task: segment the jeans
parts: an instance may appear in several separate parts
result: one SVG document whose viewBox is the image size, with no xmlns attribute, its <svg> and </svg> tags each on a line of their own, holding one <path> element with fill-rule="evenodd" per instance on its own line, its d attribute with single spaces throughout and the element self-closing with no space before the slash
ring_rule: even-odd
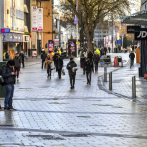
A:
<svg viewBox="0 0 147 147">
<path fill-rule="evenodd" d="M 6 94 L 4 103 L 4 107 L 7 108 L 13 108 L 12 104 L 12 100 L 14 92 L 14 85 L 12 84 L 7 84 L 6 86 L 5 84 L 6 90 Z"/>
<path fill-rule="evenodd" d="M 70 75 L 70 81 L 71 87 L 74 87 L 75 83 L 75 75 Z"/>
<path fill-rule="evenodd" d="M 51 76 L 51 69 L 49 65 L 47 71 L 48 76 L 52 77 Z"/>
<path fill-rule="evenodd" d="M 98 62 L 95 62 L 95 72 L 98 71 Z"/>
<path fill-rule="evenodd" d="M 19 78 L 19 75 L 20 67 L 15 67 L 14 70 L 15 68 L 15 72 L 17 72 L 17 78 Z"/>
<path fill-rule="evenodd" d="M 58 69 L 57 68 L 59 78 L 61 78 L 61 74 L 62 68 Z"/>
<path fill-rule="evenodd" d="M 87 79 L 87 83 L 91 84 L 91 73 L 93 72 L 89 71 L 91 72 L 86 72 Z"/>
</svg>

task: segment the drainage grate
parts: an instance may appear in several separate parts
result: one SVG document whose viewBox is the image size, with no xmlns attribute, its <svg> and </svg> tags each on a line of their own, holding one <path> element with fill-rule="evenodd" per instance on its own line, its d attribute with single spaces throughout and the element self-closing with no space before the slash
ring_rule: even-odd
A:
<svg viewBox="0 0 147 147">
<path fill-rule="evenodd" d="M 59 136 L 49 135 L 27 135 L 27 137 L 38 138 L 42 138 L 44 140 L 65 140 L 65 139 Z"/>
<path fill-rule="evenodd" d="M 1 124 L 0 123 L 0 127 L 13 127 L 15 125 L 9 124 L 11 125 L 7 124 L 9 125 Z"/>
<path fill-rule="evenodd" d="M 111 83 L 120 83 L 124 80 L 120 79 L 119 80 L 115 80 Z"/>
<path fill-rule="evenodd" d="M 83 99 L 83 101 L 103 101 L 101 100 L 88 100 L 84 99 L 86 100 Z"/>
<path fill-rule="evenodd" d="M 61 134 L 62 136 L 67 137 L 89 137 L 90 134 Z"/>
<path fill-rule="evenodd" d="M 91 118 L 91 116 L 78 116 L 76 117 L 87 118 Z"/>
<path fill-rule="evenodd" d="M 62 103 L 56 102 L 52 102 L 48 104 L 70 104 L 68 103 Z"/>
<path fill-rule="evenodd" d="M 18 88 L 21 89 L 33 89 L 31 88 Z"/>
<path fill-rule="evenodd" d="M 105 106 L 109 106 L 113 107 L 113 105 L 103 104 L 92 104 L 92 105 Z"/>
</svg>

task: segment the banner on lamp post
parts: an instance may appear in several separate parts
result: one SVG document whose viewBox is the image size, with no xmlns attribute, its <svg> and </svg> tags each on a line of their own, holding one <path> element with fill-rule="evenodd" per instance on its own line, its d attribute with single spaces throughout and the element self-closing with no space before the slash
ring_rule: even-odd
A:
<svg viewBox="0 0 147 147">
<path fill-rule="evenodd" d="M 39 32 L 42 32 L 43 30 L 43 8 L 38 8 L 38 12 L 37 21 L 37 27 Z"/>
<path fill-rule="evenodd" d="M 37 6 L 32 6 L 32 31 L 37 31 L 37 17 L 38 13 Z"/>
<path fill-rule="evenodd" d="M 75 14 L 74 23 L 74 24 L 78 24 L 78 19 L 76 15 Z M 78 8 L 78 1 L 76 0 L 76 11 Z"/>
</svg>

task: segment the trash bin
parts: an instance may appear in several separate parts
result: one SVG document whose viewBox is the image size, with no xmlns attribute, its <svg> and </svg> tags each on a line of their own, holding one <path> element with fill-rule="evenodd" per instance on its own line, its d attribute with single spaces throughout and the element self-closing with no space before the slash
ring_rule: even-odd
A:
<svg viewBox="0 0 147 147">
<path fill-rule="evenodd" d="M 0 98 L 4 98 L 6 93 L 5 86 L 1 86 L 0 84 Z M 3 65 L 7 63 L 5 62 L 0 62 L 0 70 L 1 70 Z"/>
</svg>

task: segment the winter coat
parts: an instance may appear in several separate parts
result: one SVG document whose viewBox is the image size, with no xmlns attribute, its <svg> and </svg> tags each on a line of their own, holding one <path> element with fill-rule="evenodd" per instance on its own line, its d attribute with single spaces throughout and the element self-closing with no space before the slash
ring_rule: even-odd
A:
<svg viewBox="0 0 147 147">
<path fill-rule="evenodd" d="M 134 53 L 130 53 L 129 57 L 132 61 L 133 59 L 134 61 L 135 55 Z"/>
<path fill-rule="evenodd" d="M 49 58 L 50 59 L 46 58 L 45 60 L 46 66 L 47 71 L 48 70 L 49 65 L 51 69 L 52 60 Z"/>
<path fill-rule="evenodd" d="M 99 62 L 100 60 L 100 56 L 97 54 L 98 55 L 94 54 L 93 58 L 93 62 Z"/>
<path fill-rule="evenodd" d="M 58 69 L 62 69 L 63 65 L 63 61 L 61 57 L 58 58 L 57 56 L 55 61 L 56 65 L 55 63 L 57 71 Z"/>
<path fill-rule="evenodd" d="M 90 51 L 87 56 L 88 58 L 89 56 L 91 60 L 92 62 L 92 59 L 93 55 Z"/>
<path fill-rule="evenodd" d="M 15 67 L 20 67 L 21 62 L 20 57 L 16 57 L 13 59 L 15 63 Z"/>
<path fill-rule="evenodd" d="M 93 62 L 91 61 L 86 61 L 85 66 L 86 73 L 87 72 L 92 72 L 93 70 Z"/>
<path fill-rule="evenodd" d="M 81 64 L 82 62 L 82 67 L 86 66 L 85 65 L 86 59 L 85 57 L 81 57 L 80 60 Z"/>
<path fill-rule="evenodd" d="M 15 75 L 11 75 L 11 72 L 14 72 L 13 68 L 11 68 L 7 65 L 5 66 L 3 66 L 2 70 L 2 74 L 1 74 L 4 79 L 6 85 L 9 84 L 15 84 L 15 78 L 16 76 Z"/>
<path fill-rule="evenodd" d="M 75 62 L 76 61 L 70 61 L 67 65 L 67 70 L 68 68 L 69 75 L 76 75 L 76 71 L 74 72 L 73 73 L 73 68 L 78 66 L 77 65 Z M 70 64 L 70 68 L 69 66 Z"/>
</svg>

